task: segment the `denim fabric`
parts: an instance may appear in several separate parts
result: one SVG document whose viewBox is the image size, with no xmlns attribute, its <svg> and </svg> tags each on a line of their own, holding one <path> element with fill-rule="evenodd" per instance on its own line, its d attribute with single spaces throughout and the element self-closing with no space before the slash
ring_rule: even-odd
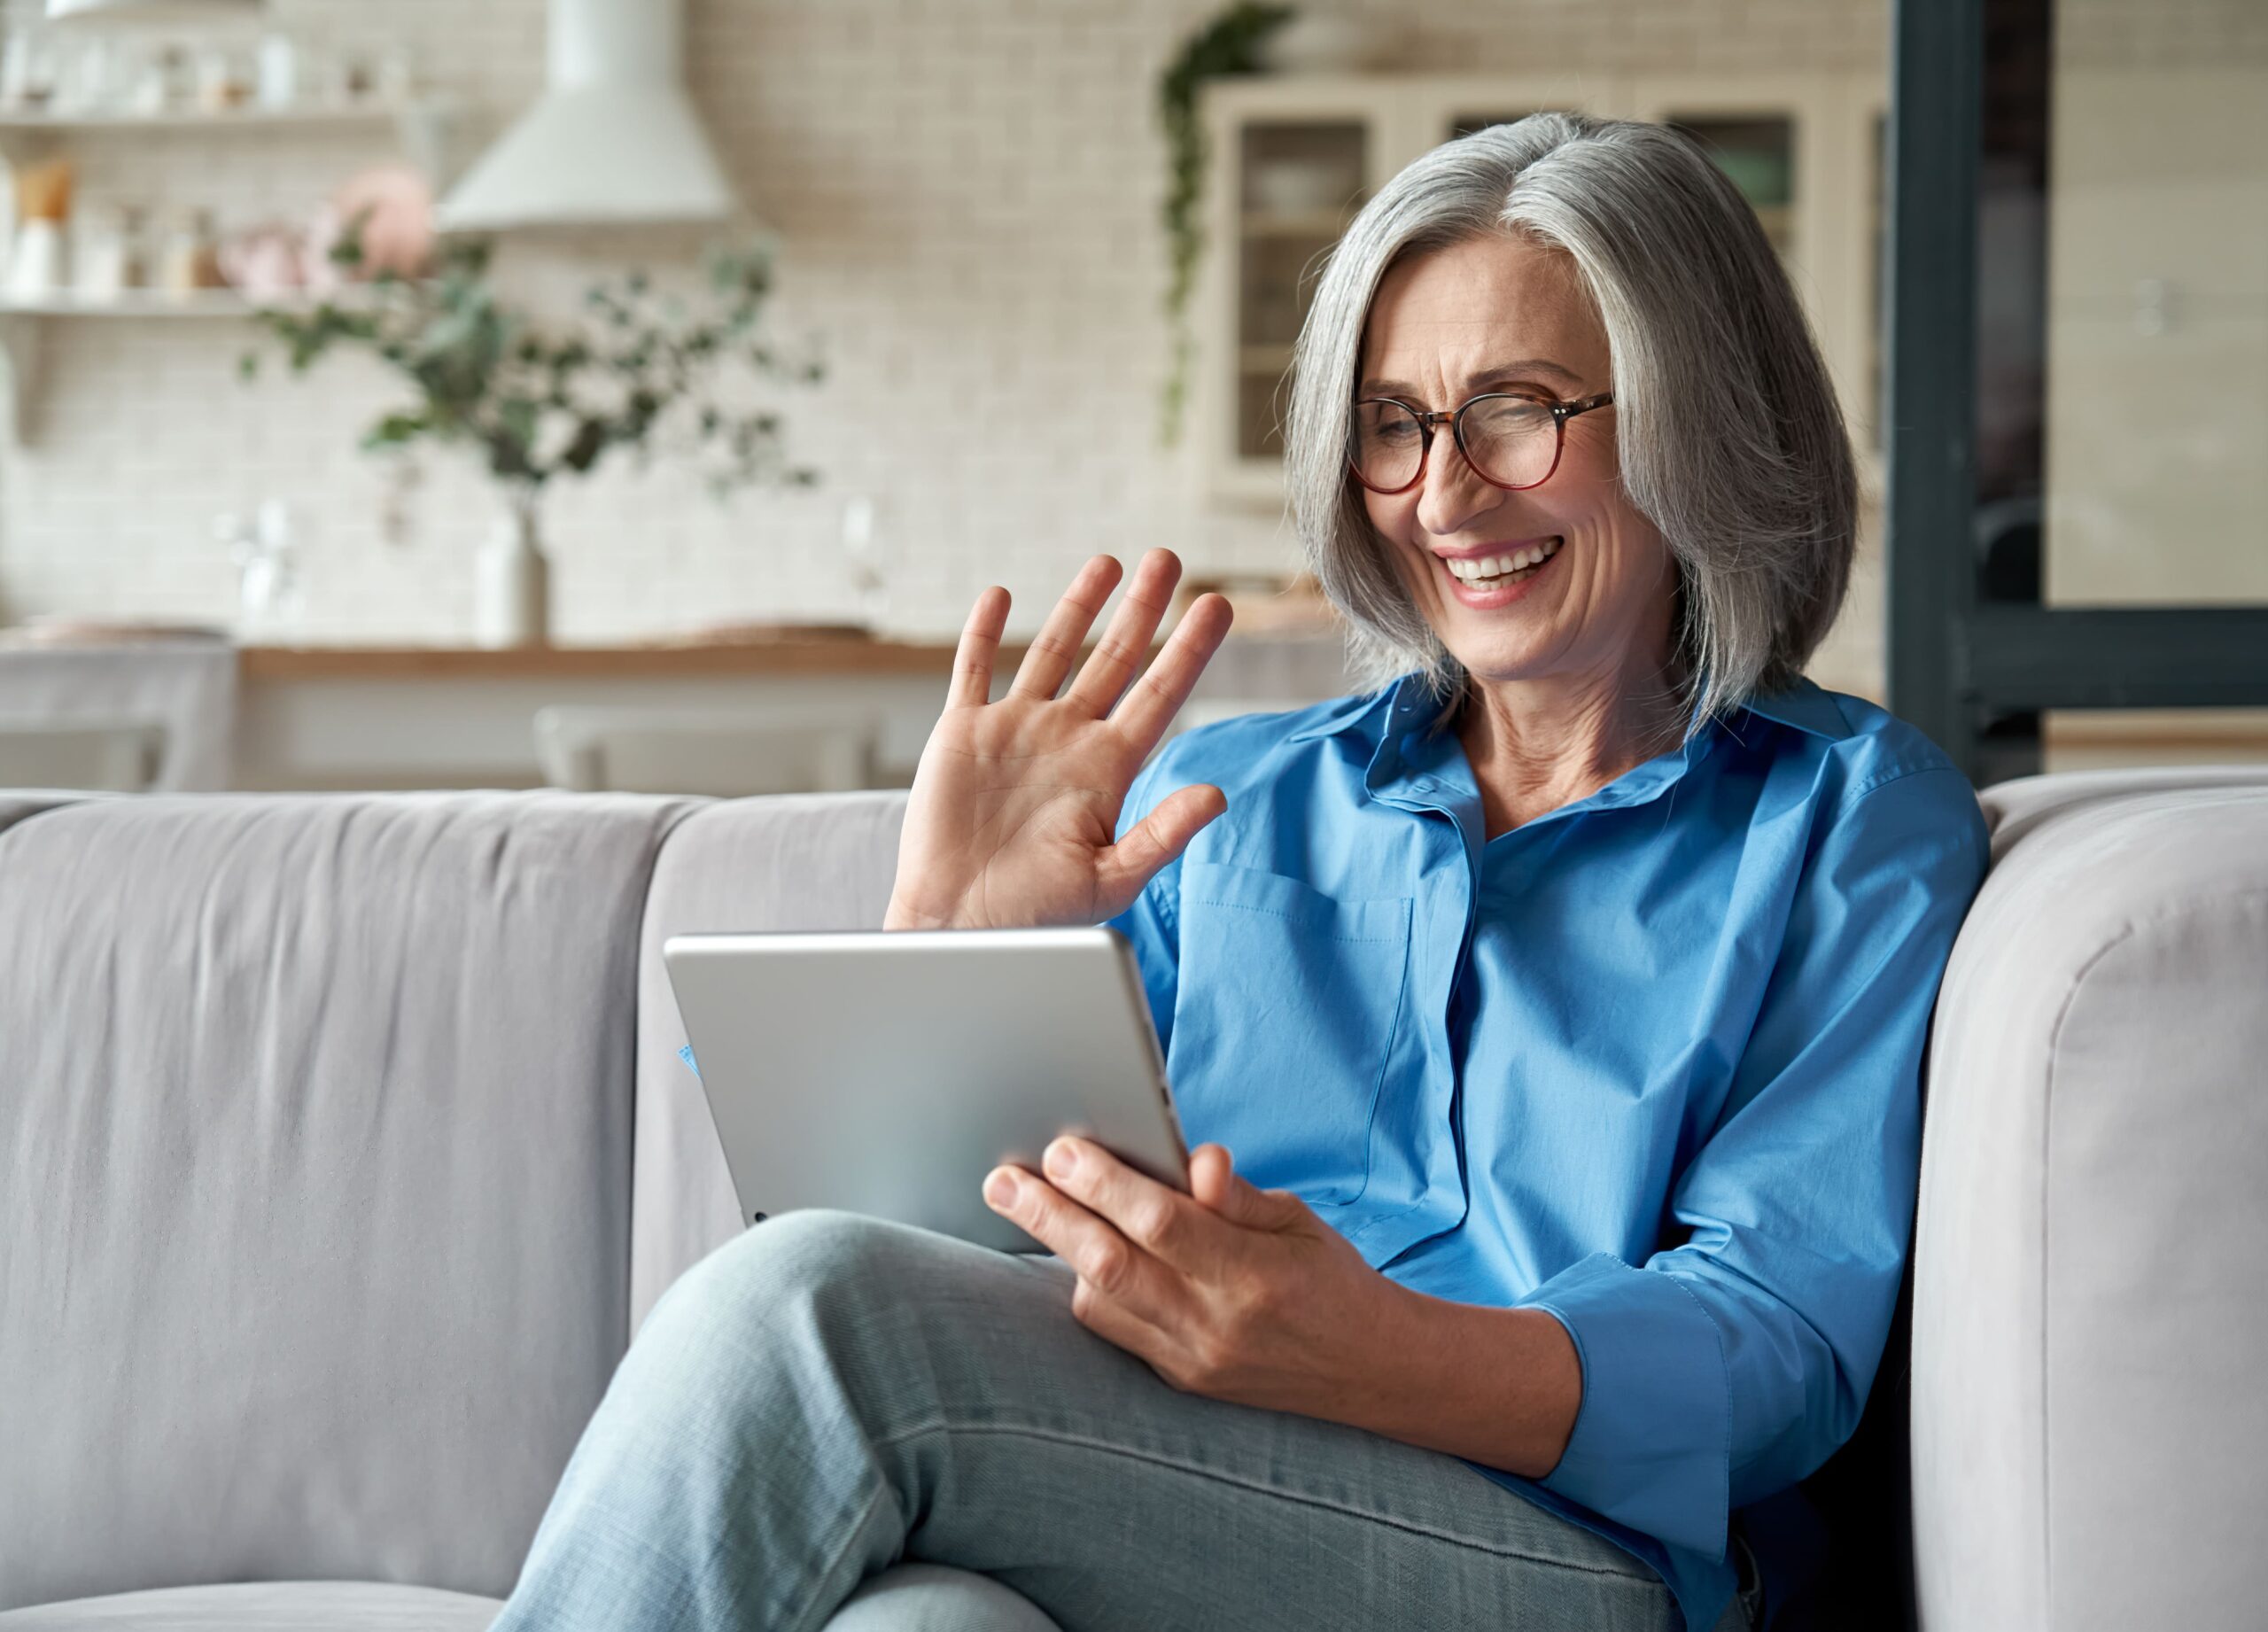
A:
<svg viewBox="0 0 2268 1632">
<path fill-rule="evenodd" d="M 840 1214 L 808 1211 L 772 1219 L 712 1255 L 668 1291 L 632 1346 L 565 1472 L 496 1632 L 817 1632 L 987 1625 L 967 1595 L 1008 1589 L 1066 1632 L 1254 1632 L 1340 1627 L 1672 1632 L 1679 1613 L 1661 1580 L 1620 1548 L 1493 1483 L 1464 1462 L 1335 1424 L 1182 1395 L 1072 1318 L 1069 1271 L 1053 1259 L 1003 1255 L 920 1231 Z M 983 1584 L 891 1571 L 909 1561 L 988 1576 Z M 1715 1632 L 1741 1632 L 1751 1623 L 1736 1598 Z"/>
</svg>

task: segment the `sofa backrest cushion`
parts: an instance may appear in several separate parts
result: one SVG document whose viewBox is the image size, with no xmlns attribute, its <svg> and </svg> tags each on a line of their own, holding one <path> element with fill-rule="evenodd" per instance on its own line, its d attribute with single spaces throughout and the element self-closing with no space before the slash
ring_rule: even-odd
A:
<svg viewBox="0 0 2268 1632">
<path fill-rule="evenodd" d="M 564 1463 L 625 1346 L 636 936 L 654 855 L 687 804 L 634 797 L 531 795 L 100 799 L 29 815 L 0 832 L 0 1605 L 208 1581 L 343 1578 L 506 1593 Z"/>
<path fill-rule="evenodd" d="M 741 1231 L 740 1212 L 704 1093 L 679 1053 L 687 1041 L 662 960 L 662 945 L 670 935 L 700 932 L 879 929 L 889 900 L 906 796 L 902 790 L 754 797 L 708 805 L 676 827 L 657 864 L 647 907 L 641 952 L 631 1302 L 633 1326 L 679 1275 Z"/>
</svg>

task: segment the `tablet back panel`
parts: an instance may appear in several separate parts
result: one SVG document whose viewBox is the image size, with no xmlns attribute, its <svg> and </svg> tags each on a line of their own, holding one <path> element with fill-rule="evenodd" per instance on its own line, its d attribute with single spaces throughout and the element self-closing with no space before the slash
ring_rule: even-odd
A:
<svg viewBox="0 0 2268 1632">
<path fill-rule="evenodd" d="M 979 1191 L 986 1172 L 1004 1160 L 1037 1170 L 1044 1146 L 1060 1131 L 1083 1131 L 1161 1180 L 1185 1188 L 1185 1159 L 1132 951 L 1115 931 L 1101 927 L 983 931 L 812 932 L 672 936 L 663 953 L 746 1221 L 811 1206 L 840 1208 L 905 1222 L 1008 1250 L 1030 1250 L 1035 1243 L 984 1206 Z"/>
</svg>

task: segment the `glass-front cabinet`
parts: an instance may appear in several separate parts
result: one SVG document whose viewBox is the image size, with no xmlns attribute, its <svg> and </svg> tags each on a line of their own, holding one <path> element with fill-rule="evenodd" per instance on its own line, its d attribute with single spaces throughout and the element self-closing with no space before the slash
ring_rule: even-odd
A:
<svg viewBox="0 0 2268 1632">
<path fill-rule="evenodd" d="M 1359 117 L 1255 119 L 1239 128 L 1235 146 L 1233 239 L 1224 238 L 1235 264 L 1233 378 L 1232 452 L 1238 462 L 1271 464 L 1280 459 L 1278 385 L 1285 379 L 1314 284 L 1308 275 L 1337 239 L 1371 190 L 1374 134 Z"/>
<path fill-rule="evenodd" d="M 1564 110 L 1667 121 L 1699 141 L 1745 195 L 1795 277 L 1845 399 L 1871 492 L 1878 488 L 1877 392 L 1879 310 L 1874 276 L 1881 198 L 1877 128 L 1885 93 L 1869 76 L 1610 76 L 1568 73 L 1523 77 L 1384 75 L 1229 80 L 1208 89 L 1208 244 L 1197 316 L 1194 433 L 1205 490 L 1213 500 L 1272 506 L 1282 499 L 1280 427 L 1287 408 L 1291 350 L 1323 263 L 1348 222 L 1373 190 L 1413 158 L 1446 140 L 1538 111 Z"/>
</svg>

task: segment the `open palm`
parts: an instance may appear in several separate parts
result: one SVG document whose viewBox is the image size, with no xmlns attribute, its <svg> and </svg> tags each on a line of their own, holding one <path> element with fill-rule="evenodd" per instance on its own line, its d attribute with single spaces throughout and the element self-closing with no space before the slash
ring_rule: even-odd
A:
<svg viewBox="0 0 2268 1632">
<path fill-rule="evenodd" d="M 1231 608 L 1218 595 L 1198 597 L 1148 669 L 1137 673 L 1182 570 L 1171 550 L 1147 551 L 1102 640 L 1060 697 L 1056 695 L 1122 571 L 1115 558 L 1097 556 L 1085 564 L 1032 641 L 1005 697 L 988 702 L 995 659 L 1010 602 L 1006 590 L 994 586 L 980 595 L 960 638 L 946 706 L 927 742 L 909 798 L 886 929 L 969 929 L 1093 923 L 1115 914 L 1227 804 L 1219 788 L 1200 784 L 1174 791 L 1122 839 L 1113 840 L 1126 791 L 1228 631 Z"/>
</svg>

